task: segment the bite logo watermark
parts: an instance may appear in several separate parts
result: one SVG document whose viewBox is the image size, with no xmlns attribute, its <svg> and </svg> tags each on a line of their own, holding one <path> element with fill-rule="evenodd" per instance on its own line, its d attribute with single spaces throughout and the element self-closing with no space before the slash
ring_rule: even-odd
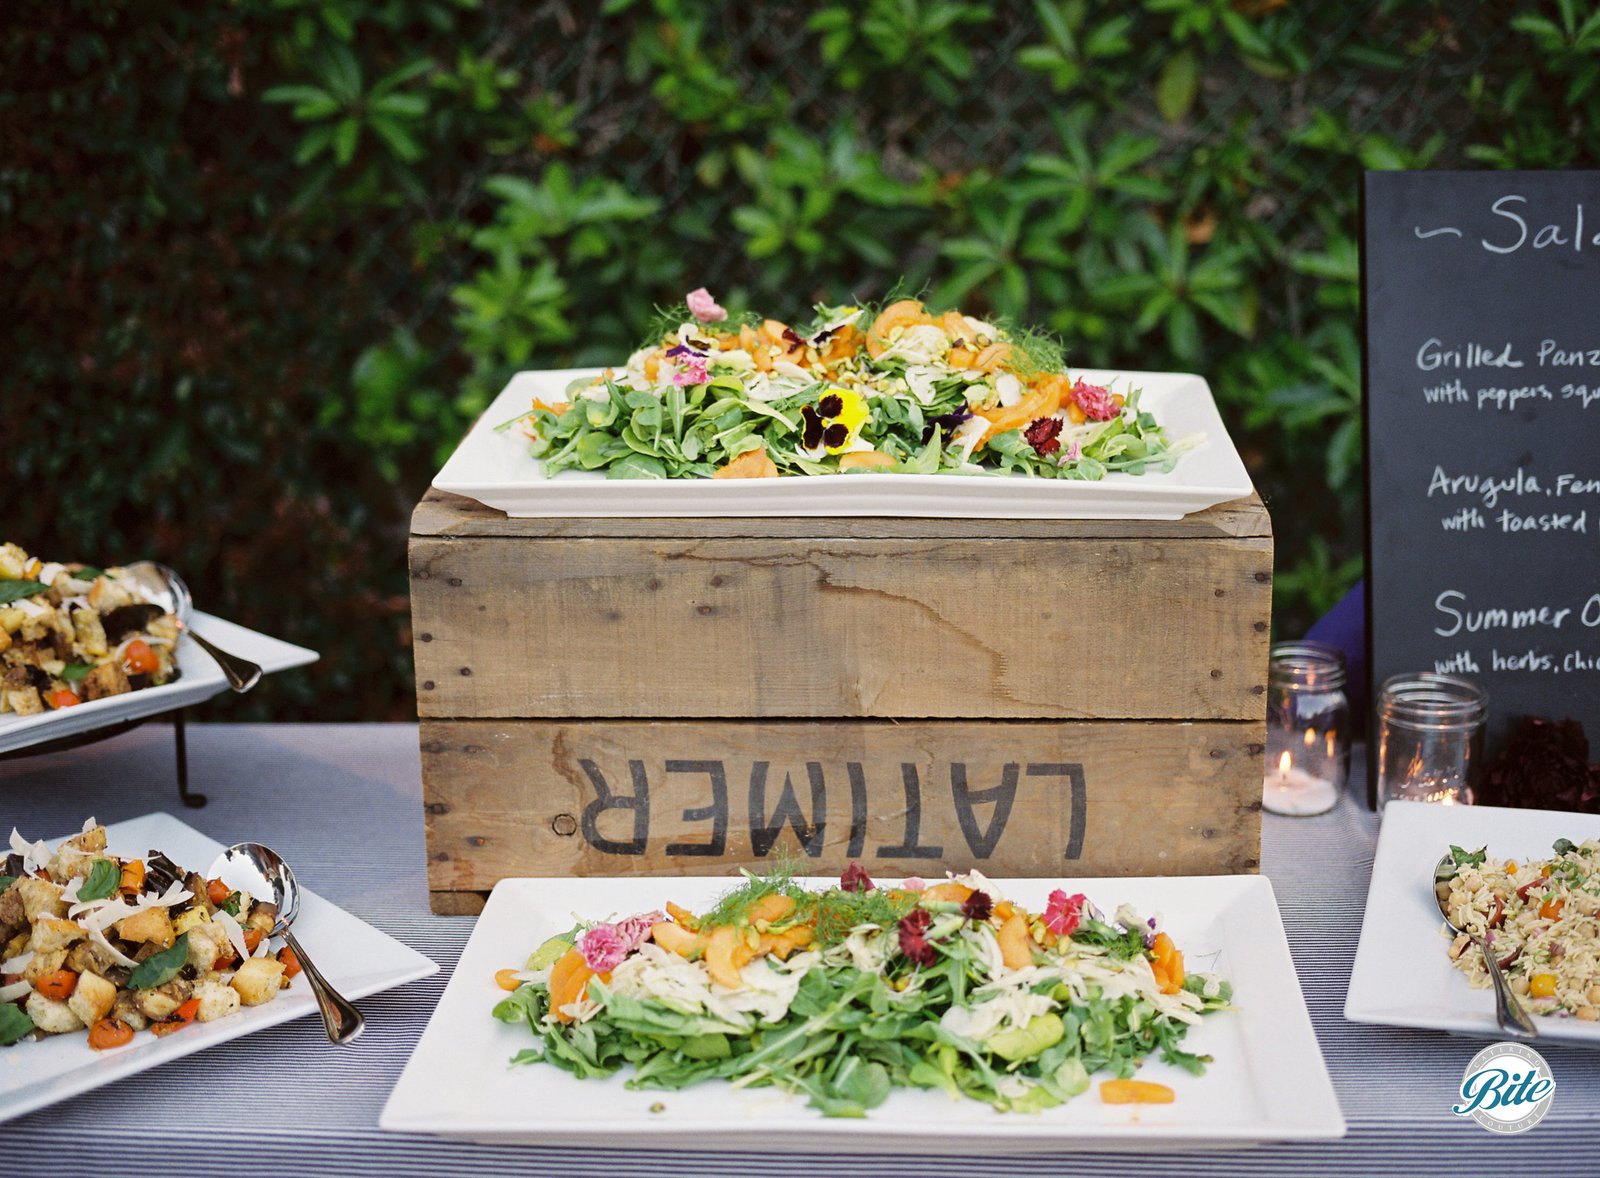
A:
<svg viewBox="0 0 1600 1178">
<path fill-rule="evenodd" d="M 1556 1082 L 1548 1064 L 1538 1052 L 1529 1047 L 1514 1043 L 1497 1043 L 1478 1052 L 1466 1068 L 1459 1092 L 1460 1101 L 1450 1107 L 1456 1116 L 1469 1116 L 1485 1129 L 1500 1134 L 1521 1133 L 1534 1127 L 1545 1117 L 1553 1103 Z"/>
</svg>

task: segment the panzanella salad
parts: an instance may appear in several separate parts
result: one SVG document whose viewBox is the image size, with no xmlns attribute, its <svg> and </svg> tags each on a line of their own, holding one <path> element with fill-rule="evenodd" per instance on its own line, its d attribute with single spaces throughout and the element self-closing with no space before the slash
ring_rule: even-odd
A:
<svg viewBox="0 0 1600 1178">
<path fill-rule="evenodd" d="M 878 887 L 853 863 L 836 887 L 809 891 L 784 874 L 752 877 L 701 915 L 667 902 L 665 909 L 579 926 L 540 945 L 522 970 L 502 970 L 495 981 L 513 992 L 493 1009 L 496 1019 L 528 1027 L 537 1042 L 513 1058 L 514 1063 L 548 1062 L 584 1078 L 608 1075 L 628 1064 L 630 1088 L 675 1089 L 716 1077 L 742 1086 L 773 1086 L 804 1096 L 826 1116 L 860 1116 L 884 1102 L 894 1087 L 939 1089 L 1008 1111 L 1035 1112 L 1064 1103 L 1089 1088 L 1093 1073 L 1108 1073 L 1099 1093 L 1107 1103 L 1169 1103 L 1174 1089 L 1132 1077 L 1152 1056 L 1199 1075 L 1210 1060 L 1182 1047 L 1188 1029 L 1230 1002 L 1231 986 L 1219 977 L 1186 972 L 1182 953 L 1157 923 L 1124 907 L 1108 918 L 1080 895 L 1055 890 L 1036 914 L 1006 900 L 976 871 L 929 886 L 912 878 L 897 888 Z"/>
<path fill-rule="evenodd" d="M 916 299 L 900 299 L 878 310 L 864 306 L 818 306 L 812 323 L 797 326 L 752 316 L 736 321 L 703 289 L 693 292 L 621 370 L 574 382 L 556 403 L 539 400 L 519 420 L 549 475 L 572 469 L 605 470 L 611 478 L 755 478 L 852 472 L 1015 472 L 1051 478 L 1097 480 L 1112 472 L 1170 471 L 1186 444 L 1171 444 L 1153 415 L 1139 408 L 1140 390 L 1096 386 L 1068 374 L 1060 347 L 1047 337 L 1007 329 L 951 310 L 936 314 Z"/>
<path fill-rule="evenodd" d="M 103 1051 L 129 1044 L 142 1029 L 161 1037 L 274 1000 L 301 968 L 287 945 L 272 955 L 270 937 L 278 916 L 275 905 L 188 871 L 153 849 L 144 858 L 124 859 L 108 853 L 106 830 L 91 817 L 80 832 L 53 850 L 44 842 L 29 842 L 14 829 L 0 875 L 0 1045 L 87 1030 L 89 1047 Z"/>
</svg>

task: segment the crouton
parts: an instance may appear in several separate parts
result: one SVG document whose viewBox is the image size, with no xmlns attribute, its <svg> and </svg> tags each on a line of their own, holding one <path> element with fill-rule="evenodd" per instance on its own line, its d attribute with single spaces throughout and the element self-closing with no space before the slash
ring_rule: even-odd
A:
<svg viewBox="0 0 1600 1178">
<path fill-rule="evenodd" d="M 171 946 L 176 938 L 168 908 L 163 907 L 151 907 L 126 918 L 116 925 L 117 935 L 126 941 L 153 944 L 165 949 Z"/>
<path fill-rule="evenodd" d="M 35 954 L 23 971 L 23 979 L 36 983 L 41 979 L 63 968 L 67 952 L 64 948 Z"/>
<path fill-rule="evenodd" d="M 129 692 L 133 689 L 127 675 L 120 666 L 113 661 L 100 666 L 86 676 L 83 681 L 84 698 L 91 701 Z"/>
<path fill-rule="evenodd" d="M 85 936 L 84 929 L 74 921 L 43 915 L 32 925 L 31 947 L 36 953 L 51 952 L 58 949 L 65 949 Z"/>
<path fill-rule="evenodd" d="M 73 993 L 66 1001 L 71 1011 L 85 1026 L 91 1026 L 108 1015 L 117 999 L 117 986 L 94 973 L 82 973 L 79 978 Z"/>
<path fill-rule="evenodd" d="M 111 1012 L 112 1016 L 127 1024 L 136 1032 L 146 1030 L 150 1022 L 139 1008 L 137 1002 L 138 992 L 123 990 L 118 993 Z"/>
<path fill-rule="evenodd" d="M 53 882 L 33 877 L 24 877 L 17 880 L 9 890 L 19 893 L 26 917 L 30 923 L 42 916 L 65 917 L 68 905 L 61 899 L 62 888 Z"/>
<path fill-rule="evenodd" d="M 152 1022 L 166 1021 L 191 995 L 193 986 L 188 982 L 178 978 L 155 988 L 138 991 L 135 998 L 135 1003 L 139 1011 Z"/>
<path fill-rule="evenodd" d="M 204 1023 L 227 1017 L 237 1011 L 242 1003 L 239 993 L 228 985 L 212 981 L 203 981 L 195 987 L 194 996 L 199 999 L 198 1021 Z"/>
<path fill-rule="evenodd" d="M 243 963 L 232 979 L 231 984 L 245 1006 L 258 1006 L 270 1001 L 276 997 L 281 988 L 285 967 L 282 963 L 271 957 L 250 958 Z"/>
<path fill-rule="evenodd" d="M 71 614 L 75 635 L 75 640 L 82 653 L 88 657 L 95 658 L 106 656 L 109 652 L 106 633 L 100 618 L 94 611 L 85 609 L 74 609 Z"/>
<path fill-rule="evenodd" d="M 214 922 L 206 921 L 192 925 L 187 929 L 189 962 L 200 973 L 206 973 L 213 969 L 218 959 L 224 957 L 232 958 L 234 951 L 223 928 Z M 185 917 L 179 917 L 180 923 Z"/>
<path fill-rule="evenodd" d="M 9 688 L 0 693 L 8 710 L 22 716 L 42 713 L 45 709 L 36 687 L 29 686 L 21 688 Z"/>
<path fill-rule="evenodd" d="M 37 1028 L 47 1034 L 63 1034 L 83 1029 L 85 1024 L 71 1008 L 67 1002 L 51 1000 L 36 992 L 28 995 L 25 1010 Z"/>
</svg>

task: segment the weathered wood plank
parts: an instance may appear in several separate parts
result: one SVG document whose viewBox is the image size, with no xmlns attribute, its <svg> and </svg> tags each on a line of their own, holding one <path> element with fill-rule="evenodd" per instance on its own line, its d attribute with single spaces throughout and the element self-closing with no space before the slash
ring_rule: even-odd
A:
<svg viewBox="0 0 1600 1178">
<path fill-rule="evenodd" d="M 1172 521 L 950 519 L 918 519 L 879 517 L 667 518 L 511 518 L 476 501 L 430 488 L 416 507 L 410 524 L 413 536 L 528 538 L 575 537 L 695 538 L 773 537 L 803 538 L 975 538 L 1270 537 L 1272 525 L 1259 497 L 1255 494 Z"/>
<path fill-rule="evenodd" d="M 1263 709 L 1273 548 L 1267 539 L 981 541 L 805 540 L 451 539 L 413 537 L 410 549 L 419 713 L 425 717 L 594 717 L 781 716 L 1252 719 Z"/>
<path fill-rule="evenodd" d="M 637 875 L 712 874 L 797 856 L 802 870 L 836 874 L 852 859 L 887 877 L 977 868 L 998 876 L 1072 876 L 1254 872 L 1259 865 L 1263 724 L 1259 723 L 758 721 L 690 722 L 423 720 L 421 738 L 430 885 L 438 908 L 442 894 L 485 892 L 503 877 L 523 875 Z"/>
</svg>

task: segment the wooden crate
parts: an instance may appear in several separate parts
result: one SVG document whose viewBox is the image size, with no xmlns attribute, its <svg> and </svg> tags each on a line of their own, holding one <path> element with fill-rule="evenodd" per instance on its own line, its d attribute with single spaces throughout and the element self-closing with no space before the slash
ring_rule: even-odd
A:
<svg viewBox="0 0 1600 1178">
<path fill-rule="evenodd" d="M 514 519 L 463 498 L 430 490 L 413 514 L 410 562 L 430 886 L 436 912 L 475 911 L 496 880 L 509 875 L 715 873 L 789 854 L 822 874 L 855 860 L 890 877 L 976 866 L 992 875 L 1189 874 L 1257 870 L 1273 546 L 1269 517 L 1255 496 L 1172 522 L 859 519 Z"/>
</svg>

